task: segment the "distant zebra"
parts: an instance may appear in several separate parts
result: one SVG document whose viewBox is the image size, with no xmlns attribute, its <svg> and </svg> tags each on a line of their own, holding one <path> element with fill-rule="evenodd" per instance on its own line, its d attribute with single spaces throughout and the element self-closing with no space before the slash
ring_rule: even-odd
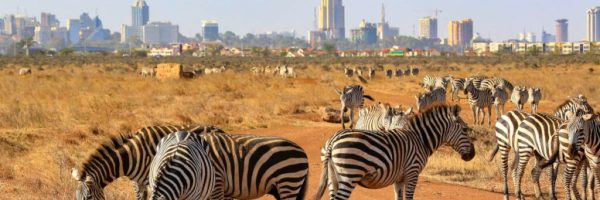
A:
<svg viewBox="0 0 600 200">
<path fill-rule="evenodd" d="M 512 91 L 514 88 L 514 86 L 508 81 L 502 78 L 494 77 L 490 78 L 489 78 L 482 80 L 480 88 L 482 88 L 492 90 L 497 87 L 500 86 L 505 89 L 509 91 L 506 92 L 512 92 Z"/>
<path fill-rule="evenodd" d="M 411 70 L 412 76 L 417 76 L 419 73 L 419 68 L 417 67 L 412 67 Z"/>
<path fill-rule="evenodd" d="M 564 121 L 549 114 L 541 113 L 533 114 L 526 118 L 521 122 L 517 131 L 517 142 L 516 155 L 519 155 L 515 160 L 517 167 L 515 173 L 515 191 L 516 198 L 523 198 L 521 187 L 521 180 L 526 166 L 531 156 L 535 154 L 536 162 L 532 171 L 532 178 L 535 184 L 535 194 L 538 199 L 542 197 L 540 189 L 539 177 L 544 167 L 553 163 L 559 156 L 563 157 L 562 162 L 569 161 L 566 172 L 569 174 L 565 177 L 572 177 L 573 170 L 581 164 L 579 162 L 581 158 L 579 156 L 571 157 L 565 152 L 560 152 L 560 144 L 555 134 L 559 131 L 559 127 Z M 558 169 L 556 164 L 551 173 L 551 190 L 550 195 L 556 200 L 555 187 L 555 177 Z M 565 178 L 565 181 L 570 181 L 571 178 Z M 574 143 L 569 143 L 568 146 L 574 145 Z M 569 184 L 564 187 L 571 187 Z M 545 159 L 546 163 L 543 162 Z"/>
<path fill-rule="evenodd" d="M 425 89 L 430 90 L 431 90 L 434 88 L 447 88 L 448 83 L 452 80 L 452 77 L 450 76 L 438 77 L 427 75 L 423 78 L 423 82 L 422 85 Z"/>
<path fill-rule="evenodd" d="M 450 106 L 438 105 L 411 118 L 405 128 L 392 130 L 385 132 L 361 130 L 342 130 L 335 133 L 325 144 L 321 151 L 322 171 L 320 182 L 315 199 L 320 199 L 329 185 L 330 199 L 348 199 L 357 185 L 367 188 L 382 188 L 394 184 L 395 192 L 395 199 L 408 199 L 412 199 L 417 185 L 417 181 L 429 158 L 439 147 L 445 144 L 449 145 L 460 154 L 463 161 L 470 161 L 475 155 L 475 149 L 471 140 L 467 134 L 469 128 L 459 115 L 460 109 L 459 105 Z"/>
<path fill-rule="evenodd" d="M 431 106 L 432 105 L 440 103 L 445 103 L 446 101 L 446 91 L 443 87 L 439 87 L 432 90 L 419 95 L 415 96 L 416 100 L 416 106 L 418 111 L 424 110 Z"/>
<path fill-rule="evenodd" d="M 184 131 L 180 131 L 168 135 L 162 138 L 156 149 L 156 154 L 152 160 L 149 175 L 150 199 L 155 200 L 161 199 L 166 200 L 191 199 L 209 199 L 215 185 L 215 169 L 212 164 L 208 152 L 208 144 L 203 140 L 199 134 L 191 133 Z"/>
<path fill-rule="evenodd" d="M 142 77 L 152 77 L 156 76 L 156 68 L 152 67 L 144 67 L 142 68 L 140 73 Z"/>
<path fill-rule="evenodd" d="M 344 69 L 344 75 L 349 78 L 353 76 L 354 74 L 354 73 L 353 69 L 346 67 Z"/>
<path fill-rule="evenodd" d="M 359 76 L 363 76 L 363 72 L 362 67 L 359 67 L 357 70 L 356 68 L 354 69 L 358 77 Z"/>
<path fill-rule="evenodd" d="M 487 76 L 475 75 L 477 76 L 473 76 L 466 78 L 465 77 L 465 81 L 469 81 L 472 82 L 476 89 L 482 89 L 481 85 L 484 80 L 488 79 L 488 77 Z"/>
<path fill-rule="evenodd" d="M 508 101 L 508 95 L 503 86 L 499 85 L 492 90 L 491 89 L 491 94 L 493 99 L 493 103 L 496 109 L 496 117 L 498 120 L 502 114 L 503 116 L 504 111 L 504 107 L 506 102 Z"/>
<path fill-rule="evenodd" d="M 408 118 L 413 116 L 412 109 L 411 107 L 406 111 L 402 111 L 398 112 L 388 104 L 383 104 L 379 103 L 378 105 L 369 106 L 364 108 L 359 111 L 359 116 L 356 125 L 356 129 L 366 130 L 370 130 L 387 131 L 392 129 L 401 128 L 406 124 Z"/>
<path fill-rule="evenodd" d="M 374 68 L 370 67 L 368 69 L 368 78 L 370 79 L 374 79 L 376 75 L 376 70 Z"/>
<path fill-rule="evenodd" d="M 537 114 L 537 108 L 542 97 L 541 90 L 538 88 L 528 88 L 528 101 L 531 105 L 531 113 L 535 114 L 536 112 Z"/>
<path fill-rule="evenodd" d="M 355 109 L 362 109 L 364 106 L 364 97 L 372 101 L 375 100 L 371 96 L 365 95 L 362 86 L 358 85 L 348 85 L 341 91 L 336 90 L 336 92 L 339 96 L 341 103 L 341 114 L 340 116 L 341 120 L 342 128 L 345 129 L 345 125 L 343 117 L 345 112 L 350 111 L 349 115 L 350 123 L 350 128 L 354 128 L 354 122 L 353 117 Z"/>
<path fill-rule="evenodd" d="M 485 112 L 484 108 L 487 108 L 488 112 L 487 111 L 488 119 L 488 125 L 491 126 L 491 108 L 493 104 L 493 98 L 490 90 L 485 89 L 483 90 L 476 88 L 473 82 L 473 79 L 469 80 L 466 80 L 464 87 L 464 92 L 467 96 L 467 99 L 472 111 L 474 119 L 474 124 L 479 125 L 483 125 L 485 120 L 485 116 L 486 112 Z M 479 124 L 479 113 L 483 114 L 483 118 Z"/>
<path fill-rule="evenodd" d="M 396 78 L 401 78 L 403 75 L 402 69 L 396 69 L 395 74 Z"/>
<path fill-rule="evenodd" d="M 513 102 L 516 106 L 517 110 L 522 111 L 524 106 L 527 102 L 529 98 L 528 96 L 528 92 L 526 88 L 521 86 L 516 86 L 513 90 L 511 96 L 511 102 Z"/>
<path fill-rule="evenodd" d="M 386 71 L 386 75 L 388 79 L 391 79 L 392 78 L 394 73 L 392 69 L 387 69 Z"/>
<path fill-rule="evenodd" d="M 465 80 L 464 78 L 452 78 L 451 76 L 450 82 L 452 95 L 451 93 L 451 100 L 454 101 L 455 99 L 455 98 L 459 101 L 460 101 L 460 97 L 458 96 L 458 92 L 463 90 L 464 86 Z"/>
<path fill-rule="evenodd" d="M 410 76 L 411 74 L 411 69 L 407 67 L 406 71 L 405 69 L 404 71 L 404 75 L 406 76 Z"/>
</svg>

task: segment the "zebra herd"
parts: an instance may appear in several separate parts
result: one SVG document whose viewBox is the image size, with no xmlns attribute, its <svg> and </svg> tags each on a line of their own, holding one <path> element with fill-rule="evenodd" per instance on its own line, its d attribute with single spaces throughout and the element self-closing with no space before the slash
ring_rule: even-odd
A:
<svg viewBox="0 0 600 200">
<path fill-rule="evenodd" d="M 376 75 L 376 68 L 372 67 L 360 67 L 356 68 L 344 67 L 344 76 L 350 78 L 354 76 L 362 77 L 366 77 L 370 79 L 374 79 Z M 413 67 L 415 66 L 411 67 L 408 67 L 404 70 L 397 68 L 395 70 L 391 69 L 388 69 L 384 70 L 385 74 L 384 75 L 389 79 L 390 79 L 395 76 L 395 77 L 400 78 L 403 76 L 416 76 L 418 75 L 420 71 L 419 67 Z"/>
<path fill-rule="evenodd" d="M 294 70 L 294 67 L 290 67 L 286 65 L 281 65 L 283 66 L 278 66 L 273 68 L 269 66 L 263 67 L 256 67 L 256 66 L 251 68 L 252 73 L 257 76 L 260 75 L 271 75 L 275 76 L 278 75 L 285 78 L 294 77 L 298 76 Z"/>
</svg>

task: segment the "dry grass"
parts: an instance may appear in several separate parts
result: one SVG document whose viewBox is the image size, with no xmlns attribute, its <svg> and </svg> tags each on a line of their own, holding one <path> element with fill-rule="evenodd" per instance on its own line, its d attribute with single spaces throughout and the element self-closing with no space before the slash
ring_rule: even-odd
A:
<svg viewBox="0 0 600 200">
<path fill-rule="evenodd" d="M 238 130 L 292 126 L 315 126 L 310 120 L 320 106 L 339 106 L 333 89 L 359 81 L 342 77 L 338 69 L 326 68 L 319 64 L 303 64 L 296 79 L 251 76 L 249 72 L 237 73 L 230 71 L 223 74 L 205 76 L 192 80 L 177 80 L 159 81 L 149 78 L 140 78 L 129 65 L 102 63 L 63 67 L 47 67 L 42 71 L 35 67 L 32 77 L 17 77 L 14 72 L 18 67 L 3 68 L 0 72 L 0 93 L 4 94 L 0 101 L 0 192 L 3 198 L 14 199 L 73 199 L 74 183 L 70 176 L 70 169 L 85 158 L 99 143 L 111 135 L 129 132 L 148 125 L 167 124 L 211 123 L 228 130 Z M 559 67 L 518 68 L 513 65 L 491 67 L 482 65 L 472 65 L 466 66 L 457 64 L 451 71 L 427 66 L 418 77 L 388 80 L 383 78 L 383 73 L 378 71 L 379 78 L 366 85 L 367 91 L 379 101 L 414 105 L 414 95 L 421 90 L 418 85 L 420 78 L 426 74 L 464 76 L 478 73 L 506 77 L 516 85 L 529 85 L 542 87 L 543 99 L 540 110 L 549 112 L 569 95 L 584 94 L 589 98 L 593 106 L 597 107 L 600 94 L 595 88 L 600 81 L 600 77 L 590 72 L 590 68 L 600 71 L 599 67 L 595 65 Z M 484 158 L 495 140 L 493 133 L 488 130 L 476 134 L 478 155 L 473 161 L 464 163 L 450 149 L 443 149 L 431 158 L 424 175 L 432 179 L 487 189 L 494 188 L 498 191 L 500 180 L 497 165 L 488 163 Z M 107 199 L 132 199 L 133 193 L 129 182 L 120 181 L 107 187 Z M 462 100 L 463 116 L 468 122 L 472 122 L 472 116 Z M 505 110 L 513 109 L 511 104 Z"/>
</svg>

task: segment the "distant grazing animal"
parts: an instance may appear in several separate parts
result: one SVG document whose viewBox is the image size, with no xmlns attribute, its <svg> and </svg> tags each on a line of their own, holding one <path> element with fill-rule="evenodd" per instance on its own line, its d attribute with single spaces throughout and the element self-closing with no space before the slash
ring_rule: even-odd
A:
<svg viewBox="0 0 600 200">
<path fill-rule="evenodd" d="M 370 79 L 374 79 L 376 75 L 376 70 L 374 68 L 370 67 L 368 69 L 368 78 Z"/>
<path fill-rule="evenodd" d="M 446 91 L 445 89 L 441 87 L 437 87 L 432 90 L 419 95 L 415 96 L 416 100 L 416 106 L 418 111 L 426 110 L 428 108 L 432 105 L 438 104 L 447 102 L 446 101 Z"/>
<path fill-rule="evenodd" d="M 420 70 L 419 69 L 418 67 L 412 67 L 411 70 L 411 72 L 413 76 L 417 76 L 418 75 Z"/>
<path fill-rule="evenodd" d="M 375 100 L 371 96 L 365 95 L 362 86 L 358 85 L 351 85 L 344 87 L 342 91 L 335 90 L 339 96 L 341 103 L 341 120 L 342 128 L 345 129 L 344 118 L 344 113 L 349 110 L 350 128 L 353 128 L 354 126 L 353 114 L 355 109 L 362 109 L 364 106 L 364 99 L 366 98 L 372 101 Z"/>
<path fill-rule="evenodd" d="M 493 98 L 493 103 L 496 109 L 496 114 L 497 120 L 504 112 L 504 108 L 505 104 L 508 100 L 508 95 L 503 86 L 498 85 L 500 86 L 496 86 L 492 91 L 491 89 L 491 94 Z"/>
<path fill-rule="evenodd" d="M 379 104 L 363 108 L 359 112 L 358 118 L 355 129 L 385 131 L 398 128 L 403 128 L 406 124 L 408 118 L 414 115 L 411 108 L 405 111 L 399 111 L 393 108 L 388 104 L 379 103 Z"/>
<path fill-rule="evenodd" d="M 32 73 L 32 72 L 31 68 L 22 68 L 20 69 L 19 70 L 19 75 L 31 75 Z"/>
<path fill-rule="evenodd" d="M 251 70 L 253 74 L 253 75 L 257 76 L 263 74 L 264 70 L 265 69 L 260 69 L 262 68 L 258 67 L 255 66 L 251 68 Z"/>
<path fill-rule="evenodd" d="M 353 69 L 346 67 L 344 69 L 344 74 L 345 76 L 350 78 L 351 77 L 355 74 L 354 73 Z"/>
<path fill-rule="evenodd" d="M 511 102 L 513 102 L 516 106 L 517 110 L 522 111 L 524 106 L 527 102 L 529 98 L 528 96 L 529 94 L 526 87 L 520 86 L 516 86 L 513 90 L 511 96 Z"/>
<path fill-rule="evenodd" d="M 398 78 L 402 77 L 403 75 L 402 69 L 396 69 L 395 76 Z"/>
<path fill-rule="evenodd" d="M 493 98 L 490 90 L 486 89 L 480 89 L 476 88 L 473 82 L 473 78 L 469 80 L 466 80 L 464 88 L 464 93 L 467 94 L 467 99 L 473 113 L 474 120 L 474 124 L 479 125 L 483 125 L 485 120 L 485 116 L 486 112 L 485 112 L 484 108 L 487 108 L 488 112 L 487 111 L 488 119 L 488 125 L 491 126 L 491 108 L 493 104 Z M 483 115 L 480 124 L 479 121 L 479 116 L 480 112 Z"/>
<path fill-rule="evenodd" d="M 475 157 L 475 149 L 473 143 L 468 135 L 468 126 L 460 117 L 460 107 L 456 105 L 452 106 L 438 105 L 409 119 L 405 127 L 401 129 L 394 129 L 386 132 L 361 130 L 341 130 L 337 132 L 328 140 L 321 150 L 321 174 L 320 183 L 314 199 L 320 199 L 329 185 L 329 198 L 342 200 L 350 198 L 352 191 L 359 185 L 366 188 L 380 189 L 394 184 L 395 199 L 412 199 L 420 174 L 425 167 L 430 156 L 441 146 L 448 145 L 460 154 L 462 160 L 469 161 Z"/>
<path fill-rule="evenodd" d="M 422 86 L 426 89 L 430 91 L 434 89 L 435 88 L 443 88 L 445 89 L 452 78 L 451 76 L 439 77 L 432 76 L 428 75 L 426 75 L 423 79 L 423 81 Z"/>
<path fill-rule="evenodd" d="M 212 163 L 208 153 L 209 148 L 207 142 L 198 134 L 185 131 L 180 131 L 168 135 L 162 138 L 156 149 L 156 154 L 152 160 L 149 175 L 150 199 L 209 199 L 215 186 L 215 177 L 216 171 Z"/>
<path fill-rule="evenodd" d="M 354 69 L 357 75 L 359 76 L 363 76 L 363 72 L 362 68 L 357 68 L 359 69 Z"/>
<path fill-rule="evenodd" d="M 531 105 L 531 113 L 535 114 L 536 112 L 537 114 L 537 108 L 542 97 L 541 91 L 540 88 L 528 88 L 528 101 Z"/>
<path fill-rule="evenodd" d="M 450 77 L 451 93 L 451 100 L 454 101 L 455 99 L 455 98 L 459 101 L 460 101 L 460 97 L 458 96 L 458 92 L 463 90 L 464 86 L 465 80 L 464 78 L 456 78 Z"/>
<path fill-rule="evenodd" d="M 387 69 L 386 72 L 386 76 L 389 78 L 387 79 L 391 79 L 392 78 L 394 73 L 392 69 Z"/>
<path fill-rule="evenodd" d="M 140 72 L 141 76 L 146 77 L 152 77 L 156 76 L 156 68 L 152 67 L 143 67 Z"/>
<path fill-rule="evenodd" d="M 492 90 L 498 86 L 500 86 L 507 90 L 507 93 L 511 93 L 514 88 L 512 84 L 508 81 L 502 78 L 494 77 L 492 78 L 488 78 L 483 80 L 478 88 L 482 89 L 481 88 Z"/>
</svg>

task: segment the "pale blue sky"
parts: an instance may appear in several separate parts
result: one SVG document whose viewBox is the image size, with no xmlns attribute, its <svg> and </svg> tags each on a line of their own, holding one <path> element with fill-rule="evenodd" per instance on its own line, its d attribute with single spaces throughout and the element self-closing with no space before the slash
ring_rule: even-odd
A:
<svg viewBox="0 0 600 200">
<path fill-rule="evenodd" d="M 596 0 L 410 0 L 382 0 L 386 5 L 387 19 L 391 25 L 399 27 L 401 35 L 411 35 L 419 17 L 433 14 L 435 7 L 444 11 L 439 18 L 439 37 L 447 37 L 447 21 L 469 17 L 473 19 L 475 31 L 495 40 L 504 40 L 517 37 L 517 34 L 525 29 L 535 33 L 539 39 L 542 26 L 549 32 L 554 33 L 555 19 L 564 18 L 569 19 L 569 41 L 581 40 L 585 37 L 586 21 L 586 10 L 594 6 L 600 6 L 600 1 Z M 200 31 L 200 20 L 205 19 L 215 19 L 219 21 L 221 31 L 231 30 L 238 34 L 296 30 L 297 34 L 303 36 L 313 27 L 314 15 L 314 8 L 319 5 L 320 0 L 146 0 L 150 7 L 150 21 L 170 21 L 180 25 L 180 30 L 184 35 L 191 36 Z M 97 11 L 107 28 L 118 32 L 121 24 L 131 24 L 130 16 L 132 0 L 2 0 L 0 15 L 19 12 L 39 17 L 39 13 L 43 11 L 54 13 L 63 24 L 67 18 L 76 18 L 84 11 L 94 15 Z M 356 27 L 361 19 L 375 22 L 379 20 L 381 0 L 345 0 L 347 29 Z"/>
</svg>

